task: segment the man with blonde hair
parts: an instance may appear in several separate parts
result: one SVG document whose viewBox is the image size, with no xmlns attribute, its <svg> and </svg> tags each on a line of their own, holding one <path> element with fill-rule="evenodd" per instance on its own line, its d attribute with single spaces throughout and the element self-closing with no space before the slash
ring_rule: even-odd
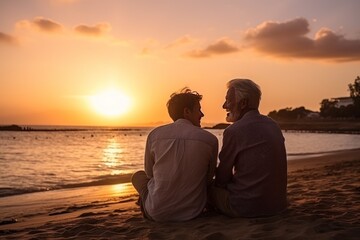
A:
<svg viewBox="0 0 360 240">
<path fill-rule="evenodd" d="M 200 128 L 200 123 L 201 119 L 204 115 L 201 110 L 200 101 L 203 97 L 197 93 L 185 88 L 179 93 L 172 94 L 170 99 L 167 104 L 168 111 L 173 123 L 158 127 L 151 131 L 147 139 L 145 154 L 145 171 L 138 171 L 133 175 L 132 180 L 133 185 L 140 195 L 140 205 L 143 213 L 146 218 L 156 221 L 184 221 L 194 218 L 202 213 L 207 202 L 207 189 L 211 184 L 216 166 L 218 151 L 218 140 L 214 135 L 207 131 Z"/>
<path fill-rule="evenodd" d="M 227 83 L 228 89 L 223 107 L 227 112 L 226 120 L 234 123 L 226 128 L 223 135 L 223 145 L 219 155 L 219 164 L 216 170 L 215 179 L 215 184 L 210 193 L 210 200 L 215 208 L 226 215 L 233 217 L 249 217 L 270 216 L 281 212 L 286 209 L 287 203 L 286 191 L 287 185 L 287 161 L 283 135 L 277 124 L 271 119 L 259 113 L 258 109 L 261 97 L 261 91 L 259 86 L 252 81 L 247 79 L 233 79 Z"/>
</svg>

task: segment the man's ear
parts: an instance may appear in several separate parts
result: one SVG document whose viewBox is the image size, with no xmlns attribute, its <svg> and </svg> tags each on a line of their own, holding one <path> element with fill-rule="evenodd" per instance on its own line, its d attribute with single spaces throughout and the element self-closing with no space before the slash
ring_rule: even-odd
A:
<svg viewBox="0 0 360 240">
<path fill-rule="evenodd" d="M 189 118 L 187 117 L 191 114 L 191 110 L 190 109 L 186 107 L 185 109 L 184 107 L 183 114 L 184 118 L 187 119 Z"/>
<path fill-rule="evenodd" d="M 239 103 L 239 107 L 241 110 L 247 108 L 248 104 L 248 99 L 241 99 Z"/>
</svg>

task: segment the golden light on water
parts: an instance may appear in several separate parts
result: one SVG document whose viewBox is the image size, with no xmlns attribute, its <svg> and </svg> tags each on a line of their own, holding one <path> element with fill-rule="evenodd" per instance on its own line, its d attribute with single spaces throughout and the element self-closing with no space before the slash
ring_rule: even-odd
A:
<svg viewBox="0 0 360 240">
<path fill-rule="evenodd" d="M 111 186 L 112 190 L 116 193 L 124 193 L 128 192 L 132 190 L 132 187 L 127 183 L 128 184 L 121 183 L 123 184 L 119 184 L 113 185 Z"/>
<path fill-rule="evenodd" d="M 89 100 L 91 105 L 94 110 L 95 111 L 99 114 L 110 117 L 114 117 L 119 116 L 129 111 L 131 104 L 130 98 L 126 95 L 120 91 L 116 89 L 109 89 L 89 97 Z"/>
<path fill-rule="evenodd" d="M 107 167 L 112 168 L 119 165 L 120 164 L 119 159 L 120 161 L 120 155 L 123 151 L 120 146 L 116 139 L 109 139 L 108 145 L 107 146 L 103 151 L 103 162 Z"/>
</svg>

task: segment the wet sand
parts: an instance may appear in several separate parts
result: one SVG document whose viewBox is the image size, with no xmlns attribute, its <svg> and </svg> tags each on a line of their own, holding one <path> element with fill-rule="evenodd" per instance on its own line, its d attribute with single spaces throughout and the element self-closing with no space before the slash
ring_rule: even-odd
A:
<svg viewBox="0 0 360 240">
<path fill-rule="evenodd" d="M 289 161 L 288 168 L 288 194 L 289 206 L 287 210 L 280 215 L 266 218 L 231 218 L 212 212 L 208 212 L 193 220 L 180 223 L 156 223 L 143 219 L 139 208 L 136 204 L 137 196 L 130 183 L 113 185 L 77 188 L 27 194 L 0 198 L 0 239 L 7 239 L 221 239 L 359 239 L 360 233 L 360 149 L 354 150 L 341 151 L 310 158 Z"/>
</svg>

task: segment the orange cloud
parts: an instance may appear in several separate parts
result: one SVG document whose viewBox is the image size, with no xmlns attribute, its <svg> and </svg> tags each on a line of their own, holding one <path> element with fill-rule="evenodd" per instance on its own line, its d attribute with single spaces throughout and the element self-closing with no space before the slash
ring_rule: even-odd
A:
<svg viewBox="0 0 360 240">
<path fill-rule="evenodd" d="M 356 61 L 360 60 L 360 39 L 350 40 L 341 35 L 335 33 L 329 29 L 321 28 L 316 34 L 315 38 L 313 40 L 305 35 L 309 33 L 309 24 L 307 20 L 303 18 L 298 18 L 293 20 L 281 23 L 268 21 L 261 24 L 254 28 L 248 30 L 245 34 L 245 40 L 249 43 L 251 47 L 261 52 L 279 57 L 296 58 L 321 59 L 337 61 Z"/>
<path fill-rule="evenodd" d="M 230 39 L 224 38 L 223 38 L 203 49 L 198 50 L 194 50 L 188 53 L 187 52 L 187 56 L 194 58 L 205 58 L 210 57 L 214 55 L 221 55 L 238 52 L 239 50 L 235 43 L 233 43 Z"/>
<path fill-rule="evenodd" d="M 52 20 L 44 18 L 45 17 L 37 17 L 32 20 L 33 21 L 27 20 L 23 20 L 16 23 L 16 26 L 22 28 L 30 29 L 34 29 L 34 28 L 43 32 L 49 33 L 53 33 L 62 31 L 64 28 L 62 25 Z"/>
<path fill-rule="evenodd" d="M 62 30 L 63 28 L 64 27 L 60 24 L 55 22 L 55 21 L 41 17 L 36 17 L 32 22 L 32 24 L 36 26 L 36 27 L 42 31 L 47 32 L 58 32 Z"/>
<path fill-rule="evenodd" d="M 184 36 L 177 39 L 173 42 L 169 44 L 166 48 L 170 48 L 177 47 L 182 45 L 191 43 L 195 41 L 196 40 L 191 37 L 187 35 Z"/>
<path fill-rule="evenodd" d="M 17 44 L 17 39 L 14 37 L 10 35 L 0 32 L 0 43 L 3 43 L 13 45 Z"/>
<path fill-rule="evenodd" d="M 92 36 L 100 36 L 107 32 L 111 29 L 111 25 L 107 23 L 100 23 L 94 26 L 80 25 L 79 25 L 75 27 L 75 31 L 81 34 Z"/>
</svg>

